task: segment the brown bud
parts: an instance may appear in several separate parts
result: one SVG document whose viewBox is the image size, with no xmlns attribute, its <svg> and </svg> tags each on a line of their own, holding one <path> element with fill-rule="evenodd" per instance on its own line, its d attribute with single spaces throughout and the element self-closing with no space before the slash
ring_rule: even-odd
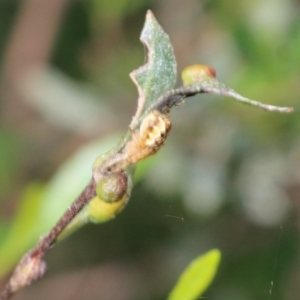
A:
<svg viewBox="0 0 300 300">
<path fill-rule="evenodd" d="M 125 172 L 122 172 L 118 173 L 105 176 L 102 178 L 100 180 L 97 184 L 96 191 L 98 197 L 105 202 L 110 202 L 108 203 L 115 202 L 121 200 L 125 193 L 126 193 L 128 184 L 128 176 Z"/>
</svg>

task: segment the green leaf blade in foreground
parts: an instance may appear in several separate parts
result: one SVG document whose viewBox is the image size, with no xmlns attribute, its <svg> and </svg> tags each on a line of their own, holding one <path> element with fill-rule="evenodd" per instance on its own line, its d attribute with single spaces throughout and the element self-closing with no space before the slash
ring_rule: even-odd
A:
<svg viewBox="0 0 300 300">
<path fill-rule="evenodd" d="M 214 278 L 221 258 L 221 253 L 218 249 L 214 249 L 201 256 L 196 259 L 191 263 L 180 277 L 175 287 L 168 297 L 168 300 L 193 300 L 198 299 L 207 288 L 210 284 Z"/>
<path fill-rule="evenodd" d="M 29 245 L 34 243 L 39 235 L 39 228 L 38 215 L 41 208 L 40 200 L 44 194 L 44 186 L 37 183 L 30 183 L 25 190 L 18 211 L 12 224 L 4 238 L 0 246 L 0 279 L 9 271 L 24 252 L 28 249 Z"/>
<path fill-rule="evenodd" d="M 31 184 L 25 191 L 20 203 L 21 203 L 15 218 L 12 223 L 10 228 L 3 240 L 0 246 L 0 278 L 10 271 L 19 258 L 28 250 L 41 235 L 47 233 L 54 225 L 62 214 L 80 193 L 92 176 L 91 167 L 95 157 L 100 153 L 104 153 L 114 145 L 115 145 L 121 135 L 117 134 L 115 136 L 111 136 L 104 139 L 93 141 L 76 151 L 57 171 L 47 185 Z"/>
<path fill-rule="evenodd" d="M 139 97 L 137 110 L 131 124 L 131 128 L 134 128 L 142 114 L 150 105 L 162 95 L 173 88 L 176 82 L 177 72 L 177 65 L 172 46 L 169 37 L 158 23 L 151 11 L 147 11 L 146 21 L 143 28 L 140 39 L 147 48 L 148 54 L 147 63 L 131 73 L 130 76 L 138 88 Z"/>
</svg>

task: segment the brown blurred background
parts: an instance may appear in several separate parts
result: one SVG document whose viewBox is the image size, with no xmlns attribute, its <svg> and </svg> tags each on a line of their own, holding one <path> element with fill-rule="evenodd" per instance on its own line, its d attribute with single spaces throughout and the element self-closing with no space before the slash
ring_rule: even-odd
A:
<svg viewBox="0 0 300 300">
<path fill-rule="evenodd" d="M 139 38 L 147 9 L 151 9 L 164 29 L 170 36 L 178 62 L 178 73 L 189 64 L 200 63 L 211 64 L 216 68 L 218 79 L 246 96 L 267 103 L 295 107 L 296 112 L 290 116 L 264 112 L 236 103 L 229 99 L 207 95 L 197 96 L 172 113 L 173 126 L 171 134 L 162 152 L 135 187 L 131 200 L 124 212 L 113 221 L 102 225 L 88 225 L 52 249 L 47 256 L 48 272 L 45 278 L 18 294 L 14 299 L 57 299 L 61 300 L 86 299 L 150 300 L 165 299 L 184 267 L 196 256 L 212 248 L 218 248 L 223 252 L 222 262 L 215 281 L 205 294 L 206 299 L 238 300 L 281 299 L 296 300 L 300 292 L 299 234 L 300 198 L 300 122 L 299 118 L 300 72 L 300 2 L 296 0 L 217 0 L 189 1 L 89 0 L 84 1 L 44 0 L 2 1 L 0 3 L 0 67 L 1 77 L 0 120 L 0 247 L 5 243 L 5 236 L 15 221 L 15 216 L 24 191 L 32 182 L 48 183 L 57 170 L 71 155 L 91 141 L 125 131 L 135 110 L 137 91 L 127 74 L 144 63 L 145 53 Z"/>
</svg>

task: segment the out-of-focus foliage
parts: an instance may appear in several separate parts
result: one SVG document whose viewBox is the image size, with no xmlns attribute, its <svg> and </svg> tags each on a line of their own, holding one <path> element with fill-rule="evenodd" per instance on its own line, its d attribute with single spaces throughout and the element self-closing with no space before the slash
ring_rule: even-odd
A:
<svg viewBox="0 0 300 300">
<path fill-rule="evenodd" d="M 25 35 L 19 48 L 11 52 L 12 36 L 23 36 L 15 33 L 22 8 L 17 1 L 1 1 L 0 6 L 0 72 L 2 76 L 0 106 L 1 119 L 0 140 L 0 247 L 10 228 L 22 196 L 34 182 L 48 183 L 57 169 L 78 149 L 91 140 L 102 138 L 121 130 L 125 132 L 136 107 L 137 93 L 128 76 L 129 72 L 144 63 L 144 52 L 138 40 L 147 8 L 151 8 L 166 32 L 170 34 L 180 72 L 186 65 L 202 63 L 214 66 L 219 79 L 247 97 L 269 103 L 296 107 L 294 115 L 271 114 L 210 96 L 197 96 L 178 111 L 172 112 L 173 127 L 167 143 L 158 155 L 144 163 L 152 165 L 149 172 L 138 171 L 139 182 L 125 211 L 114 221 L 101 226 L 88 226 L 54 248 L 46 258 L 49 262 L 49 276 L 18 297 L 25 299 L 40 298 L 42 294 L 44 299 L 98 299 L 100 295 L 112 299 L 164 299 L 183 268 L 197 255 L 215 247 L 222 250 L 222 265 L 212 286 L 203 296 L 214 299 L 252 299 L 295 300 L 299 294 L 299 256 L 300 144 L 299 91 L 300 67 L 300 4 L 294 0 L 214 1 L 104 1 L 68 1 L 58 27 L 56 38 L 52 43 L 52 57 L 41 62 L 42 73 L 37 73 L 34 58 L 42 57 L 25 51 L 31 44 L 37 49 L 43 49 L 43 39 L 38 38 L 34 30 L 46 28 L 47 17 L 40 12 L 41 25 L 31 27 L 33 32 Z M 27 72 L 20 79 L 21 69 L 25 60 Z M 18 62 L 15 73 L 11 66 L 14 61 Z M 76 111 L 82 111 L 86 117 L 81 119 Z M 91 164 L 87 161 L 81 163 L 89 168 Z"/>
</svg>

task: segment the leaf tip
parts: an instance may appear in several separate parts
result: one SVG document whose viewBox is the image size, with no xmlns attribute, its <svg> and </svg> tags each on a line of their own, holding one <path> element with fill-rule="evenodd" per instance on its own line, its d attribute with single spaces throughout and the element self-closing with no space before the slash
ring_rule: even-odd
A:
<svg viewBox="0 0 300 300">
<path fill-rule="evenodd" d="M 148 9 L 146 14 L 146 18 L 155 18 L 153 12 L 149 9 Z"/>
<path fill-rule="evenodd" d="M 193 260 L 181 275 L 174 288 L 170 294 L 168 300 L 191 300 L 198 299 L 203 293 L 211 283 L 215 276 L 221 259 L 221 251 L 217 249 L 213 249 L 202 255 Z"/>
<path fill-rule="evenodd" d="M 213 249 L 211 250 L 204 255 L 208 258 L 211 258 L 212 260 L 217 262 L 218 263 L 220 262 L 221 258 L 221 251 L 218 249 Z"/>
</svg>

